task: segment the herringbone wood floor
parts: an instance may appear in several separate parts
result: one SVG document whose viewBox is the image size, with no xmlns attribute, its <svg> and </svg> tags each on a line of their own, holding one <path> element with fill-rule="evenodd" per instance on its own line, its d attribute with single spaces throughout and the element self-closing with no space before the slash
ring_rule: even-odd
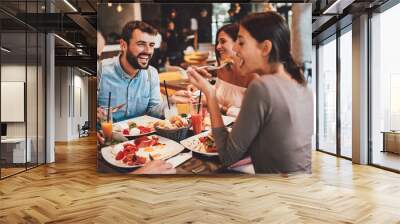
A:
<svg viewBox="0 0 400 224">
<path fill-rule="evenodd" d="M 0 182 L 0 223 L 173 223 L 374 223 L 400 223 L 400 175 L 371 167 L 355 165 L 348 161 L 317 152 L 313 153 L 313 175 L 297 175 L 286 177 L 276 175 L 254 176 L 225 176 L 145 177 L 122 175 L 97 174 L 95 166 L 96 157 L 95 138 L 86 138 L 82 140 L 65 144 L 57 144 L 57 163 L 43 166 L 4 180 Z"/>
</svg>

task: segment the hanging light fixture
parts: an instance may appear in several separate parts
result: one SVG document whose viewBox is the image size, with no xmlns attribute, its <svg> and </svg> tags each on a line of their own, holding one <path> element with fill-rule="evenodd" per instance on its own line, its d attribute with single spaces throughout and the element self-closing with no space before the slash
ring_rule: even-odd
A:
<svg viewBox="0 0 400 224">
<path fill-rule="evenodd" d="M 109 1 L 107 5 L 109 6 L 107 7 L 112 7 L 112 3 L 110 2 Z"/>
<path fill-rule="evenodd" d="M 76 48 L 76 46 L 62 37 L 56 34 L 53 35 L 58 38 L 60 40 L 69 46 L 73 48 Z"/>
<path fill-rule="evenodd" d="M 342 14 L 344 9 L 354 2 L 356 0 L 336 0 L 325 9 L 325 10 L 321 13 L 325 15 L 328 14 Z"/>
<path fill-rule="evenodd" d="M 0 50 L 6 52 L 6 53 L 10 53 L 12 51 L 4 47 L 1 47 Z"/>
<path fill-rule="evenodd" d="M 68 0 L 64 0 L 64 3 L 68 5 L 74 12 L 78 12 L 78 11 Z"/>
<path fill-rule="evenodd" d="M 121 11 L 122 13 L 123 8 L 121 4 L 119 4 L 116 9 L 118 10 L 116 11 L 120 13 Z"/>
<path fill-rule="evenodd" d="M 84 73 L 90 76 L 94 75 L 93 74 L 89 72 L 88 71 L 83 69 L 79 67 L 77 67 L 78 69 L 79 70 Z"/>
</svg>

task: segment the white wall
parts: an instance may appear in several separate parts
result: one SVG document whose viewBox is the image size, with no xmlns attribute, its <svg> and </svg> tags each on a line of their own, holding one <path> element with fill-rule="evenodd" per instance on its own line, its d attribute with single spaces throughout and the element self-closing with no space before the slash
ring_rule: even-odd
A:
<svg viewBox="0 0 400 224">
<path fill-rule="evenodd" d="M 55 141 L 67 141 L 69 137 L 68 132 L 69 134 L 69 106 L 68 102 L 69 98 L 69 85 L 70 81 L 69 73 L 69 69 L 66 67 L 56 67 L 55 70 L 55 111 L 54 115 L 55 119 Z"/>
<path fill-rule="evenodd" d="M 78 129 L 77 128 L 78 124 L 83 125 L 85 121 L 88 121 L 88 78 L 86 77 L 81 76 L 82 73 L 79 72 L 79 70 L 75 70 L 74 83 L 74 103 L 75 105 L 73 109 L 74 109 L 72 124 L 72 135 L 75 138 L 79 137 Z M 79 75 L 76 75 L 76 71 L 78 71 Z"/>
<path fill-rule="evenodd" d="M 25 65 L 13 64 L 15 65 L 2 65 L 1 70 L 1 81 L 18 81 L 26 83 L 25 76 L 26 74 Z M 9 122 L 7 126 L 7 137 L 25 137 L 25 122 Z M 27 96 L 28 97 L 27 102 L 27 107 L 36 107 L 36 88 L 27 88 L 28 91 Z M 29 122 L 33 120 L 36 122 L 37 119 L 36 114 L 27 113 L 27 118 Z M 36 67 L 32 66 L 28 66 L 27 69 L 28 74 L 36 74 Z M 29 86 L 36 85 L 36 80 L 32 80 L 28 75 Z M 29 105 L 31 102 L 35 102 L 35 104 Z M 2 110 L 7 108 L 1 108 Z"/>
<path fill-rule="evenodd" d="M 38 152 L 39 164 L 44 162 L 44 114 L 44 96 L 42 68 L 39 66 L 37 71 L 35 66 L 29 66 L 25 67 L 25 64 L 5 64 L 1 66 L 1 81 L 18 81 L 25 82 L 27 86 L 26 110 L 27 114 L 27 120 L 24 122 L 7 122 L 7 138 L 25 138 L 25 133 L 30 140 L 31 138 L 31 147 L 33 162 L 36 162 L 37 154 Z M 5 110 L 8 108 L 1 108 L 1 110 Z M 25 79 L 27 76 L 27 82 Z"/>
<path fill-rule="evenodd" d="M 75 68 L 69 67 L 56 67 L 55 72 L 55 123 L 55 141 L 70 141 L 79 137 L 78 128 L 78 124 L 83 125 L 88 119 L 88 78 L 83 76 L 84 74 Z"/>
<path fill-rule="evenodd" d="M 2 65 L 1 68 L 1 80 L 4 81 L 18 81 L 25 82 L 25 76 L 26 72 L 25 69 L 25 65 L 21 65 L 16 64 L 12 65 Z M 14 137 L 18 138 L 23 137 L 25 137 L 25 123 L 23 122 L 9 122 L 11 123 L 7 123 L 7 137 L 13 138 Z M 28 71 L 32 69 L 32 67 L 28 67 Z M 1 110 L 7 109 L 5 108 L 1 108 Z"/>
</svg>

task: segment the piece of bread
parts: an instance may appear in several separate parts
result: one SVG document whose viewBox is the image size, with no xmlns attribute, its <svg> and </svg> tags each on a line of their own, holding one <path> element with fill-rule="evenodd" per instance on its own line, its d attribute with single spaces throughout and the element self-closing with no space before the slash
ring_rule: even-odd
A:
<svg viewBox="0 0 400 224">
<path fill-rule="evenodd" d="M 225 58 L 220 61 L 221 65 L 224 64 L 233 64 L 234 63 L 233 59 L 228 57 L 229 58 Z"/>
</svg>

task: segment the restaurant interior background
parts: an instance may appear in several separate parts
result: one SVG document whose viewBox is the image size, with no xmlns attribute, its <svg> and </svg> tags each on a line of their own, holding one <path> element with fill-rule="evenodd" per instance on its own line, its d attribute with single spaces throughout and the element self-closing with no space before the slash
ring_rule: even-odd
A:
<svg viewBox="0 0 400 224">
<path fill-rule="evenodd" d="M 55 163 L 55 143 L 75 140 L 87 135 L 89 131 L 88 125 L 90 120 L 96 121 L 95 113 L 96 99 L 95 57 L 91 60 L 90 51 L 96 52 L 96 42 L 95 38 L 90 44 L 82 33 L 82 28 L 66 15 L 61 15 L 61 12 L 67 12 L 72 9 L 62 1 L 30 1 L 16 1 L 6 0 L 0 2 L 0 36 L 1 54 L 0 58 L 1 102 L 1 132 L 0 157 L 0 178 L 3 179 L 47 163 Z M 89 5 L 85 5 L 80 8 L 86 11 L 93 12 L 93 8 Z M 90 14 L 85 18 L 96 17 L 96 13 Z M 66 41 L 72 37 L 75 41 Z M 91 119 L 90 112 L 94 113 Z M 51 32 L 53 37 L 48 37 Z"/>
<path fill-rule="evenodd" d="M 313 35 L 313 55 L 314 67 L 317 89 L 316 93 L 317 101 L 317 129 L 316 150 L 327 153 L 357 162 L 363 161 L 367 164 L 397 172 L 400 170 L 400 158 L 399 154 L 400 146 L 400 122 L 399 118 L 400 108 L 400 81 L 399 77 L 400 71 L 396 63 L 395 55 L 400 49 L 400 45 L 396 44 L 396 40 L 400 37 L 400 33 L 391 27 L 400 19 L 400 5 L 393 1 L 375 4 L 365 4 L 371 9 L 366 16 L 355 19 L 358 11 L 363 5 L 350 7 L 342 12 L 350 13 L 335 20 L 340 22 L 338 27 L 324 30 L 317 35 Z M 354 136 L 355 128 L 361 130 L 362 134 Z M 365 149 L 363 153 L 356 152 L 361 148 Z M 367 74 L 365 75 L 355 76 L 360 72 Z M 325 13 L 329 15 L 329 10 Z M 350 15 L 352 11 L 355 15 Z"/>
<path fill-rule="evenodd" d="M 185 70 L 190 66 L 217 65 L 215 51 L 216 34 L 219 28 L 227 24 L 238 23 L 248 14 L 270 10 L 276 11 L 285 18 L 291 30 L 292 40 L 296 45 L 293 49 L 296 58 L 302 66 L 310 68 L 305 74 L 309 79 L 310 88 L 312 87 L 311 72 L 311 53 L 312 49 L 311 42 L 311 4 L 303 3 L 290 4 L 282 3 L 195 3 L 191 4 L 149 3 L 121 3 L 115 4 L 109 3 L 98 4 L 98 31 L 104 37 L 105 45 L 100 57 L 103 60 L 119 55 L 121 32 L 125 24 L 133 20 L 143 21 L 155 27 L 159 33 L 162 40 L 153 55 L 150 64 L 158 70 L 161 88 L 161 93 L 165 96 L 166 92 L 170 95 L 179 90 L 185 90 L 188 84 Z M 177 166 L 178 173 L 198 173 L 205 174 L 209 173 L 232 172 L 231 170 L 220 169 L 221 165 L 217 153 L 202 153 L 188 146 L 196 143 L 188 143 L 189 141 L 197 142 L 196 137 L 189 131 L 186 137 L 174 140 L 184 146 L 166 146 L 158 151 L 157 145 L 150 154 L 165 156 L 161 152 L 165 152 L 165 148 L 174 147 L 184 149 L 191 153 L 188 149 L 193 151 L 192 158 L 187 157 L 187 161 L 182 161 L 182 165 Z M 99 149 L 98 168 L 100 172 L 112 171 L 119 172 L 131 172 L 136 165 L 130 166 L 120 160 L 116 160 L 119 148 L 115 141 L 112 148 L 103 146 Z M 141 117 L 113 123 L 113 131 L 119 131 L 119 126 L 132 130 L 128 125 L 129 120 L 135 121 L 139 126 L 141 122 Z M 178 104 L 178 114 L 190 114 L 189 105 Z M 186 155 L 177 149 L 168 157 L 182 158 Z M 241 172 L 254 173 L 251 168 L 243 167 L 234 170 Z M 155 134 L 159 136 L 169 137 L 164 134 L 158 129 Z M 229 120 L 234 121 L 234 117 L 223 117 Z M 205 130 L 207 121 L 203 121 Z M 297 12 L 293 13 L 297 6 Z M 97 105 L 101 105 L 99 99 Z M 166 86 L 162 85 L 165 80 Z M 173 163 L 171 159 L 166 160 Z"/>
<path fill-rule="evenodd" d="M 8 120 L 1 118 L 3 139 L 0 148 L 0 179 L 4 178 L 42 164 L 55 162 L 54 143 L 76 140 L 86 121 L 92 124 L 96 122 L 95 104 L 96 66 L 96 39 L 94 35 L 97 25 L 98 2 L 105 4 L 116 14 L 125 14 L 129 8 L 123 6 L 122 1 L 80 1 L 2 0 L 0 4 L 1 86 L 1 117 L 10 115 L 10 101 L 3 99 L 10 89 L 23 89 L 11 100 L 15 103 L 17 120 Z M 315 91 L 316 108 L 315 149 L 359 163 L 372 165 L 398 172 L 400 161 L 398 139 L 400 104 L 398 98 L 400 89 L 399 76 L 400 72 L 396 62 L 396 53 L 400 50 L 396 40 L 400 39 L 395 23 L 400 20 L 400 5 L 395 0 L 367 1 L 350 1 L 334 9 L 332 0 L 306 1 L 312 3 L 312 34 L 313 58 L 312 87 Z M 364 66 L 363 77 L 356 76 L 360 71 L 360 53 L 362 53 Z M 212 16 L 212 33 L 220 22 L 218 17 Z M 276 3 L 278 9 L 290 7 L 290 3 Z M 366 137 L 352 136 L 361 129 Z M 217 4 L 228 11 L 231 5 Z M 360 162 L 360 147 L 363 151 L 362 156 L 364 160 Z M 113 44 L 112 37 L 105 39 Z M 90 124 L 90 130 L 94 132 L 94 126 Z"/>
<path fill-rule="evenodd" d="M 2 9 L 0 12 L 0 36 L 1 54 L 0 58 L 1 102 L 1 132 L 0 157 L 0 176 L 1 178 L 33 168 L 45 163 L 46 159 L 45 146 L 45 76 L 45 62 L 46 58 L 45 47 L 45 37 L 44 33 L 35 27 L 16 21 L 13 13 L 8 13 Z M 34 5 L 29 5 L 25 3 L 20 3 L 19 8 L 28 13 L 38 13 L 42 10 Z M 3 1 L 0 6 L 4 6 Z"/>
<path fill-rule="evenodd" d="M 97 173 L 96 127 L 97 43 L 96 33 L 101 30 L 99 21 L 110 16 L 101 16 L 97 3 L 105 5 L 103 9 L 113 16 L 140 13 L 143 19 L 145 6 L 136 8 L 124 6 L 126 2 L 144 3 L 138 0 L 0 0 L 0 116 L 1 136 L 0 153 L 0 223 L 240 223 L 400 223 L 400 195 L 400 69 L 398 56 L 400 35 L 398 24 L 400 20 L 400 0 L 295 0 L 312 4 L 311 26 L 312 62 L 308 85 L 313 89 L 315 110 L 312 158 L 312 173 L 303 175 L 228 175 L 138 176 Z M 214 40 L 216 28 L 222 25 L 222 17 L 212 16 L 219 10 L 224 11 L 223 21 L 229 19 L 224 12 L 232 7 L 228 4 L 207 5 L 211 17 L 211 44 Z M 117 53 L 115 46 L 120 28 L 115 27 L 115 34 L 104 32 L 107 44 L 101 57 L 109 57 Z M 272 6 L 290 20 L 293 1 L 278 2 L 271 0 Z M 169 66 L 159 66 L 160 74 L 175 68 L 174 62 L 168 60 Z M 161 9 L 150 9 L 150 19 L 158 17 L 155 12 L 162 13 Z M 270 3 L 258 2 L 264 10 L 270 9 Z M 200 40 L 198 47 L 208 49 Z M 188 35 L 188 43 L 195 40 Z M 170 9 L 165 9 L 167 18 Z M 178 15 L 187 14 L 178 10 Z"/>
</svg>

